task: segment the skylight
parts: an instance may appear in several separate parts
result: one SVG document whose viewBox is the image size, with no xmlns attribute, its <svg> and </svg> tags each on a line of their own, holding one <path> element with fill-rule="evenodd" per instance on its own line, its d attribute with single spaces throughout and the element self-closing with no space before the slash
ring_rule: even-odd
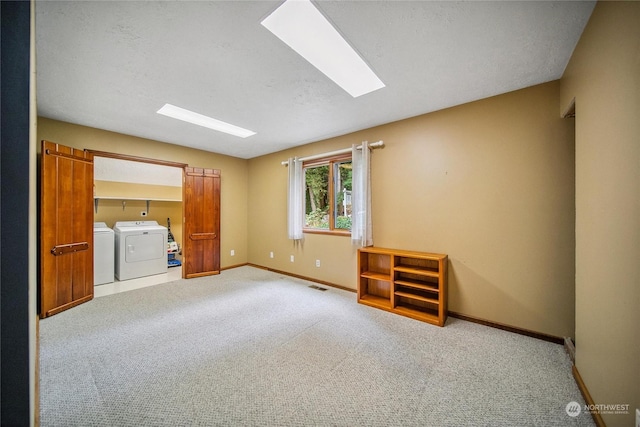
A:
<svg viewBox="0 0 640 427">
<path fill-rule="evenodd" d="M 386 86 L 382 82 L 348 43 L 331 24 L 309 0 L 287 0 L 270 15 L 261 22 L 262 25 L 352 96 L 358 97 Z"/>
<path fill-rule="evenodd" d="M 243 138 L 245 138 L 256 134 L 256 132 L 239 127 L 213 118 L 185 109 L 169 104 L 165 104 L 157 113 L 180 120 L 236 136 Z"/>
</svg>

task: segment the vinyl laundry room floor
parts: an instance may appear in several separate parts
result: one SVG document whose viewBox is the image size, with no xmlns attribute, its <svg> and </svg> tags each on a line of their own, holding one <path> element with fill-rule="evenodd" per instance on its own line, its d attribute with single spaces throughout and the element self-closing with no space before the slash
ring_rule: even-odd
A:
<svg viewBox="0 0 640 427">
<path fill-rule="evenodd" d="M 122 281 L 117 281 L 110 283 L 95 286 L 94 291 L 94 297 L 99 297 L 146 287 L 182 279 L 182 274 L 181 267 L 170 267 L 166 273 L 143 277 Z"/>
</svg>

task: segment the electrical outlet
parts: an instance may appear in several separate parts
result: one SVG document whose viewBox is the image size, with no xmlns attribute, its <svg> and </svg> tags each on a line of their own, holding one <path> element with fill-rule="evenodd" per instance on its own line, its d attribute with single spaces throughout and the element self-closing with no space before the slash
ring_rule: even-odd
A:
<svg viewBox="0 0 640 427">
<path fill-rule="evenodd" d="M 318 258 L 315 262 L 315 266 L 318 267 L 322 266 L 321 265 L 321 263 L 319 259 Z"/>
<path fill-rule="evenodd" d="M 141 211 L 140 214 L 141 217 L 146 217 L 147 215 L 147 211 Z"/>
<path fill-rule="evenodd" d="M 235 250 L 232 249 L 230 252 L 230 256 L 235 256 Z"/>
<path fill-rule="evenodd" d="M 290 257 L 290 261 L 293 262 L 294 262 L 294 255 L 291 255 Z"/>
<path fill-rule="evenodd" d="M 274 258 L 274 252 L 271 251 L 270 254 L 270 258 Z"/>
</svg>

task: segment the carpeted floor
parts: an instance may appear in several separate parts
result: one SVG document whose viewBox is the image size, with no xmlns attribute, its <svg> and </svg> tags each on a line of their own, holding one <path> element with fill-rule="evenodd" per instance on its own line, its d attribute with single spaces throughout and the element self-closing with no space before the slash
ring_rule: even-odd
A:
<svg viewBox="0 0 640 427">
<path fill-rule="evenodd" d="M 179 281 L 102 297 L 40 322 L 40 420 L 42 426 L 497 426 L 594 426 L 589 413 L 570 418 L 564 410 L 570 401 L 585 405 L 571 373 L 571 364 L 562 346 L 452 318 L 441 328 L 358 304 L 354 293 L 331 288 L 324 292 L 310 288 L 311 283 L 251 267 L 240 267 L 209 277 Z"/>
</svg>

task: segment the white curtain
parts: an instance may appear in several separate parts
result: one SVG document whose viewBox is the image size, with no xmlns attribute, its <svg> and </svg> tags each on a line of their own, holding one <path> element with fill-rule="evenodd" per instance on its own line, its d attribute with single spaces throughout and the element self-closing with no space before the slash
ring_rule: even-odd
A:
<svg viewBox="0 0 640 427">
<path fill-rule="evenodd" d="M 372 233 L 371 210 L 370 157 L 370 151 L 368 141 L 364 141 L 360 150 L 356 145 L 352 145 L 352 221 L 351 238 L 353 244 L 365 247 L 373 245 Z"/>
<path fill-rule="evenodd" d="M 304 194 L 302 162 L 296 158 L 288 158 L 288 238 L 294 240 L 301 240 L 303 237 L 304 213 Z"/>
</svg>

